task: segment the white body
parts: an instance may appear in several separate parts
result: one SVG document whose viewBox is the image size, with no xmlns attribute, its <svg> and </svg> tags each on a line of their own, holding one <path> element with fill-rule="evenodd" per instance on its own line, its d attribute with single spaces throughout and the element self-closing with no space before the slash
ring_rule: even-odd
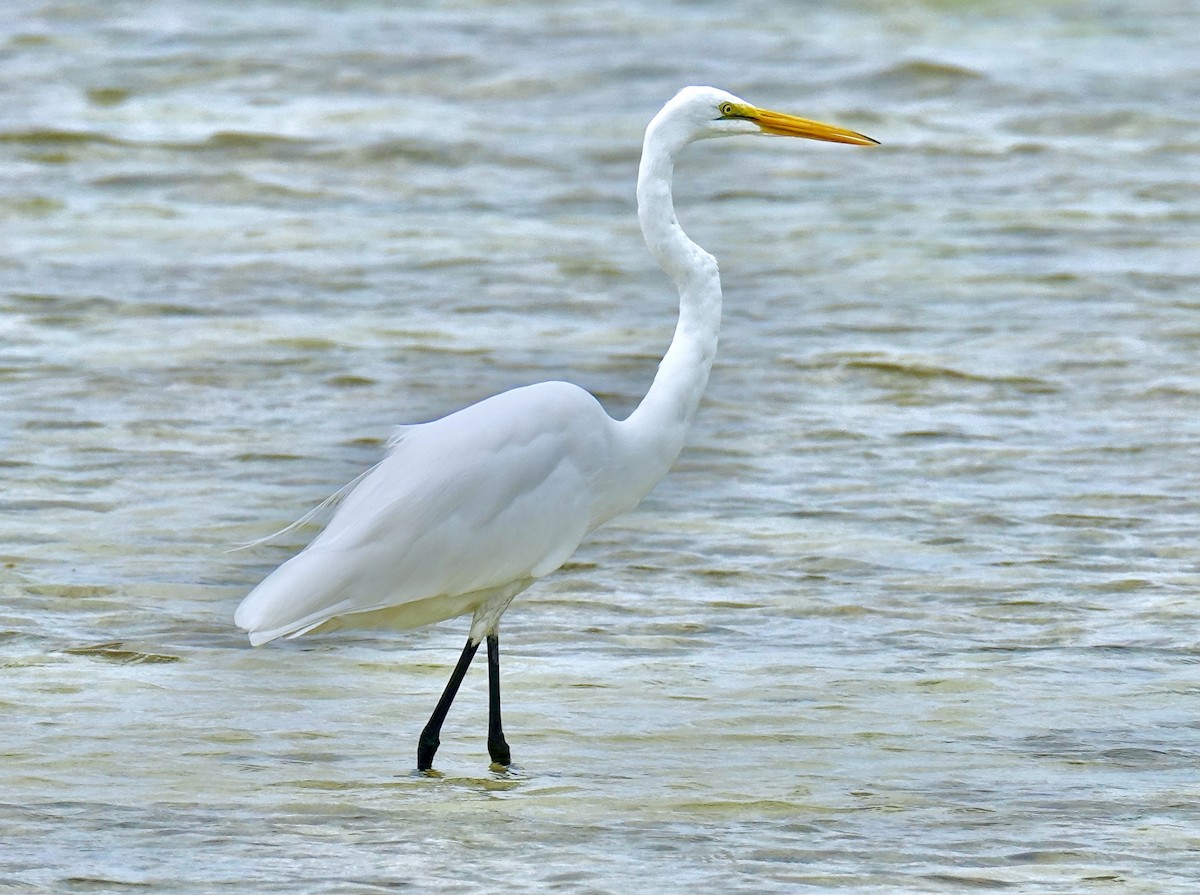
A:
<svg viewBox="0 0 1200 895">
<path fill-rule="evenodd" d="M 322 533 L 303 551 L 273 572 L 240 606 L 234 619 L 256 645 L 279 637 L 342 624 L 412 627 L 444 620 L 492 603 L 479 634 L 492 630 L 510 599 L 538 578 L 560 567 L 594 527 L 635 504 L 641 496 L 617 487 L 615 459 L 633 454 L 622 426 L 610 419 L 590 393 L 564 382 L 547 382 L 503 393 L 434 422 L 402 428 L 386 458 L 354 486 Z"/>
<path fill-rule="evenodd" d="M 647 246 L 680 291 L 680 315 L 675 335 L 647 395 L 628 420 L 613 421 L 589 393 L 565 382 L 548 382 L 508 391 L 435 421 L 401 429 L 386 457 L 349 490 L 326 529 L 304 550 L 278 568 L 243 600 L 234 619 L 256 645 L 278 638 L 343 625 L 419 626 L 474 611 L 470 637 L 473 643 L 494 632 L 511 599 L 537 579 L 560 567 L 595 526 L 633 507 L 660 481 L 678 456 L 704 390 L 715 353 L 721 313 L 721 291 L 716 261 L 686 237 L 675 218 L 671 190 L 674 156 L 691 141 L 707 137 L 764 132 L 858 143 L 874 142 L 830 126 L 756 109 L 733 95 L 708 87 L 689 87 L 672 99 L 647 127 L 638 179 L 638 212 Z"/>
</svg>

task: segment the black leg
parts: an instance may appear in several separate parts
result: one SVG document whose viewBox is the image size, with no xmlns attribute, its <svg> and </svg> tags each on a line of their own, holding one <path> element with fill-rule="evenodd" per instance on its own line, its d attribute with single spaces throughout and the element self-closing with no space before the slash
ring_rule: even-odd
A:
<svg viewBox="0 0 1200 895">
<path fill-rule="evenodd" d="M 467 643 L 441 697 L 419 739 L 418 750 L 418 770 L 425 771 L 431 769 L 433 758 L 440 744 L 440 730 L 467 670 L 479 646 L 478 642 L 472 642 L 469 637 Z"/>
<path fill-rule="evenodd" d="M 498 635 L 492 634 L 487 637 L 489 684 L 489 713 L 488 750 L 493 763 L 506 767 L 511 764 L 511 751 L 503 735 L 501 716 L 499 665 L 499 652 Z"/>
</svg>

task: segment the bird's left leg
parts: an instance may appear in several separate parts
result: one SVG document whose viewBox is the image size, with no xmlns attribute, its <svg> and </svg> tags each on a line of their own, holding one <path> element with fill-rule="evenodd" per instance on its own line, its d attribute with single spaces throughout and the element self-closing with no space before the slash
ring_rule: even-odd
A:
<svg viewBox="0 0 1200 895">
<path fill-rule="evenodd" d="M 468 638 L 466 645 L 441 697 L 419 739 L 418 748 L 418 771 L 431 770 L 433 758 L 440 744 L 440 731 L 450 707 L 480 643 Z"/>
<path fill-rule="evenodd" d="M 487 634 L 489 689 L 489 709 L 488 752 L 494 764 L 507 767 L 511 764 L 511 752 L 503 734 L 501 718 L 498 634 Z"/>
</svg>

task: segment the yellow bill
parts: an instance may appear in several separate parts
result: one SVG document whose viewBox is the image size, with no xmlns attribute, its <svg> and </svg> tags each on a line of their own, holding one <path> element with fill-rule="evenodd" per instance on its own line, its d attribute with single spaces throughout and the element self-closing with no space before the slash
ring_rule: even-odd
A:
<svg viewBox="0 0 1200 895">
<path fill-rule="evenodd" d="M 798 137 L 822 141 L 842 143 L 854 145 L 878 145 L 878 141 L 862 134 L 829 124 L 743 104 L 728 103 L 721 111 L 725 118 L 740 118 L 754 122 L 766 133 L 776 135 Z"/>
</svg>

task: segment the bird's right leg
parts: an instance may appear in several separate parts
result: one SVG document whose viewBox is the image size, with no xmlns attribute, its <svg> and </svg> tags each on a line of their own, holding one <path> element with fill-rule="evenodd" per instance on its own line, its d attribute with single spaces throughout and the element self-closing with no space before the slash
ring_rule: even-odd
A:
<svg viewBox="0 0 1200 895">
<path fill-rule="evenodd" d="M 468 639 L 466 645 L 438 703 L 420 736 L 418 746 L 418 771 L 431 770 L 433 758 L 440 744 L 440 730 L 463 679 L 479 646 L 479 642 Z"/>
<path fill-rule="evenodd" d="M 499 670 L 499 652 L 498 635 L 494 633 L 487 636 L 489 676 L 489 715 L 488 748 L 490 757 L 495 764 L 506 768 L 511 765 L 511 751 L 505 739 L 502 727 Z"/>
</svg>

